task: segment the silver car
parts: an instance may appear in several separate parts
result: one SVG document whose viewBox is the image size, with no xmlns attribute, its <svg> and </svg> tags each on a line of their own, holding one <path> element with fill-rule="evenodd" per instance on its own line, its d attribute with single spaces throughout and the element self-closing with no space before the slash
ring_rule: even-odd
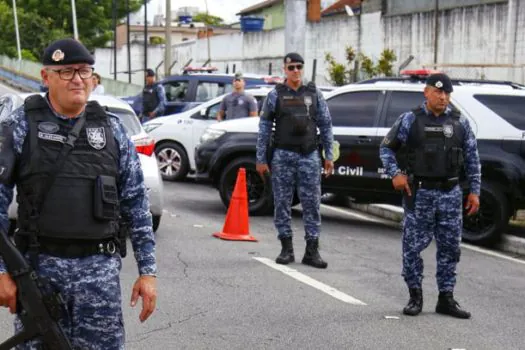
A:
<svg viewBox="0 0 525 350">
<path fill-rule="evenodd" d="M 163 211 L 163 185 L 154 151 L 155 140 L 146 133 L 130 105 L 115 97 L 107 95 L 100 95 L 92 94 L 89 100 L 95 100 L 102 106 L 107 107 L 110 112 L 117 115 L 120 119 L 135 145 L 138 153 L 142 168 L 150 202 L 150 211 L 153 217 L 153 228 L 155 232 L 158 229 Z M 22 105 L 24 101 L 31 93 L 23 93 L 15 94 L 9 93 L 0 97 L 0 119 L 5 117 L 15 109 Z M 9 209 L 9 218 L 11 221 L 11 226 L 10 231 L 14 228 L 13 224 L 17 217 L 17 210 L 16 193 Z"/>
</svg>

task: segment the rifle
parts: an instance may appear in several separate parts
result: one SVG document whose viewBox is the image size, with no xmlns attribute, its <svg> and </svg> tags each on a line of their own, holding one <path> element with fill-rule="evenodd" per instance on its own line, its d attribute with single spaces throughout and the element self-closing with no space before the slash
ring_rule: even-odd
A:
<svg viewBox="0 0 525 350">
<path fill-rule="evenodd" d="M 73 350 L 72 346 L 58 322 L 63 315 L 65 304 L 59 293 L 55 292 L 50 284 L 38 276 L 20 252 L 3 230 L 0 234 L 0 254 L 3 258 L 10 276 L 14 279 L 17 289 L 17 313 L 23 325 L 23 331 L 8 339 L 0 345 L 0 350 L 9 350 L 20 344 L 39 338 L 44 345 L 44 349 Z"/>
</svg>

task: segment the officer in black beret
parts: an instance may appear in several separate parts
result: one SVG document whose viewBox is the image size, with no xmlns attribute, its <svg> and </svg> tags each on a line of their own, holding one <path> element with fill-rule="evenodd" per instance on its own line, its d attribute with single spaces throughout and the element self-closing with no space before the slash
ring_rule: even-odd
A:
<svg viewBox="0 0 525 350">
<path fill-rule="evenodd" d="M 419 314 L 423 307 L 422 281 L 423 277 L 423 261 L 420 255 L 435 236 L 437 251 L 436 257 L 437 263 L 436 279 L 439 293 L 438 302 L 435 308 L 435 312 L 463 319 L 471 318 L 471 314 L 460 307 L 453 295 L 456 282 L 456 266 L 460 259 L 463 214 L 472 215 L 478 211 L 481 180 L 481 169 L 476 140 L 468 120 L 450 104 L 450 95 L 453 91 L 453 84 L 446 74 L 439 73 L 428 76 L 424 90 L 425 102 L 416 108 L 401 115 L 394 124 L 380 146 L 380 157 L 387 174 L 392 177 L 393 187 L 403 193 L 403 204 L 404 212 L 402 245 L 403 257 L 403 276 L 409 290 L 410 299 L 403 310 L 404 314 L 414 316 Z M 469 183 L 469 192 L 465 204 L 460 179 L 465 175 Z"/>
<path fill-rule="evenodd" d="M 125 344 L 120 283 L 121 258 L 125 256 L 125 236 L 120 228 L 129 226 L 129 237 L 134 247 L 140 274 L 133 287 L 132 306 L 136 305 L 139 295 L 144 299 L 140 319 L 143 323 L 155 310 L 156 290 L 155 240 L 144 178 L 136 150 L 120 119 L 107 111 L 95 101 L 87 101 L 91 92 L 94 59 L 84 45 L 72 38 L 55 41 L 45 49 L 42 62 L 41 78 L 50 91 L 44 96 L 37 93 L 26 98 L 23 105 L 0 122 L 0 137 L 10 141 L 3 144 L 0 160 L 4 168 L 0 175 L 0 227 L 6 227 L 7 211 L 13 197 L 13 189 L 16 184 L 18 208 L 17 227 L 14 239 L 17 247 L 27 258 L 37 275 L 52 283 L 53 290 L 60 292 L 67 311 L 58 322 L 74 348 L 121 349 Z M 17 286 L 2 259 L 0 259 L 0 306 L 9 307 L 11 313 L 17 312 Z M 25 345 L 29 348 L 40 348 L 40 338 Z M 18 333 L 24 328 L 20 319 L 16 317 L 15 326 Z"/>
<path fill-rule="evenodd" d="M 321 258 L 318 247 L 321 230 L 320 203 L 321 191 L 321 173 L 324 167 L 325 176 L 331 175 L 334 167 L 332 146 L 333 140 L 331 116 L 322 93 L 313 82 L 303 83 L 304 60 L 300 54 L 292 52 L 285 55 L 284 60 L 285 82 L 276 86 L 274 90 L 270 91 L 263 105 L 259 126 L 257 146 L 257 171 L 264 176 L 271 173 L 271 178 L 275 209 L 274 214 L 274 222 L 282 248 L 281 252 L 276 259 L 277 264 L 288 264 L 295 261 L 292 239 L 293 234 L 291 224 L 291 205 L 296 192 L 302 205 L 305 231 L 306 249 L 301 263 L 318 268 L 326 268 L 328 264 Z M 275 123 L 275 130 L 272 136 L 272 127 Z M 321 162 L 322 153 L 326 158 Z M 325 151 L 320 152 L 320 144 Z M 320 132 L 320 141 L 318 137 L 318 128 Z"/>
</svg>

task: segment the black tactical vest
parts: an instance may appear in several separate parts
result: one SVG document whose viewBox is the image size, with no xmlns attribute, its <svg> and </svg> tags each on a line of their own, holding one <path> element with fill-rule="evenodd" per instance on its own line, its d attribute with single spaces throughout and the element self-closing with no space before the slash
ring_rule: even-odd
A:
<svg viewBox="0 0 525 350">
<path fill-rule="evenodd" d="M 461 171 L 463 167 L 463 151 L 464 129 L 459 121 L 460 113 L 454 110 L 443 123 L 436 123 L 436 116 L 426 114 L 424 109 L 420 107 L 414 110 L 415 119 L 409 131 L 407 142 L 407 171 L 416 177 L 425 178 L 442 179 L 456 177 L 460 176 Z"/>
<path fill-rule="evenodd" d="M 143 101 L 143 114 L 146 115 L 150 112 L 154 111 L 160 102 L 159 98 L 157 94 L 157 83 L 156 83 L 151 86 L 148 86 L 144 87 L 142 95 Z"/>
<path fill-rule="evenodd" d="M 301 87 L 299 95 L 290 92 L 285 85 L 279 84 L 276 88 L 278 94 L 278 98 L 276 107 L 275 130 L 274 143 L 276 148 L 284 149 L 306 154 L 313 152 L 318 147 L 317 134 L 317 91 L 314 83 L 310 83 L 305 87 Z"/>
<path fill-rule="evenodd" d="M 73 149 L 67 157 L 48 192 L 37 222 L 38 237 L 78 240 L 99 240 L 116 236 L 118 213 L 118 195 L 116 189 L 107 188 L 105 193 L 101 193 L 101 179 L 118 179 L 119 149 L 110 125 L 109 119 L 104 110 L 97 102 L 92 101 L 87 104 L 85 112 L 86 120 Z M 58 155 L 69 132 L 73 126 L 70 121 L 57 118 L 50 109 L 45 99 L 38 94 L 27 98 L 24 105 L 29 127 L 29 131 L 24 143 L 17 171 L 18 230 L 20 235 L 29 235 L 31 224 L 30 216 L 34 214 L 36 200 L 44 190 L 43 183 L 48 173 L 56 164 Z M 101 212 L 97 204 L 102 195 L 104 208 L 109 208 L 104 218 L 95 218 L 95 212 Z"/>
</svg>

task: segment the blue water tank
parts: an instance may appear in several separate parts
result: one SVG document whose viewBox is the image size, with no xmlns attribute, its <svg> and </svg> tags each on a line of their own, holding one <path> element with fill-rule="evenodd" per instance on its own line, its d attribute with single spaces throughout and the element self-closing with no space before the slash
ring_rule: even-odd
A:
<svg viewBox="0 0 525 350">
<path fill-rule="evenodd" d="M 255 32 L 262 31 L 264 26 L 264 18 L 260 17 L 252 16 L 244 16 L 240 18 L 241 26 L 241 31 L 244 32 Z"/>
<path fill-rule="evenodd" d="M 179 23 L 186 24 L 188 24 L 192 22 L 192 16 L 188 15 L 180 15 L 179 18 Z"/>
</svg>

